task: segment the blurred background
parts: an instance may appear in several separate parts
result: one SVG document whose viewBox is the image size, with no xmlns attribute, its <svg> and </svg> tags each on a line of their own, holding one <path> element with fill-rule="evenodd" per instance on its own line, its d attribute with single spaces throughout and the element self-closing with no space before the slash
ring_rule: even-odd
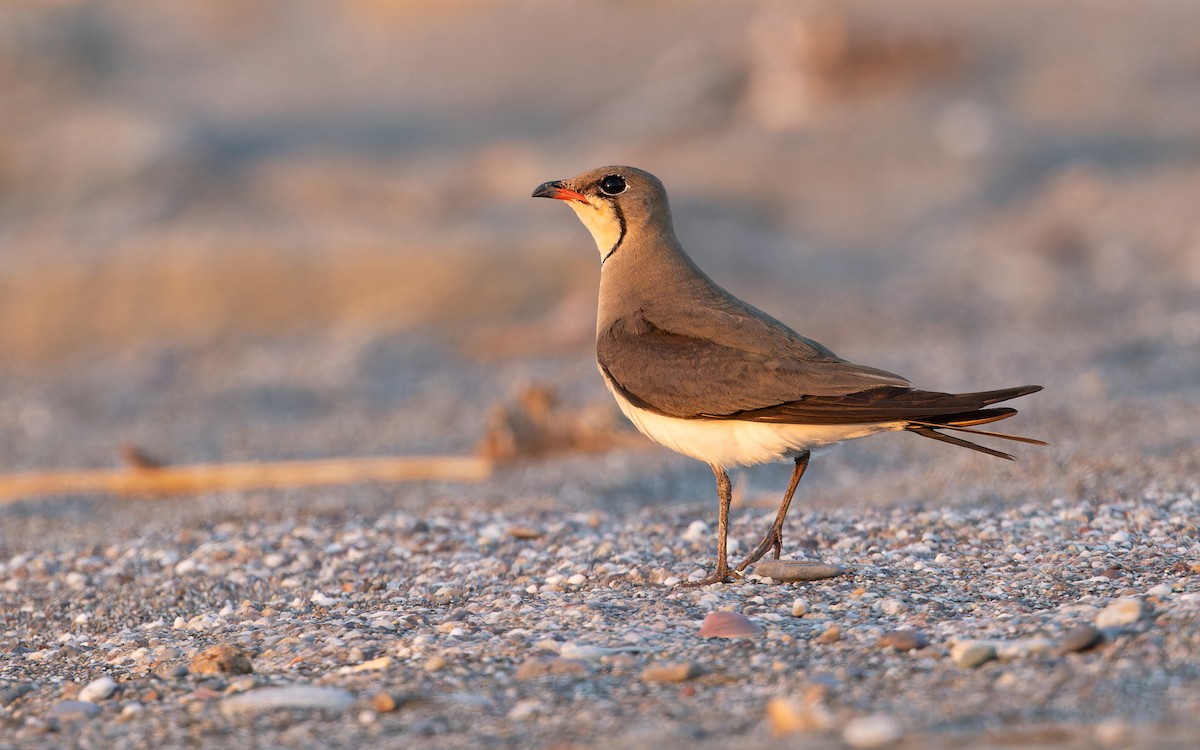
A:
<svg viewBox="0 0 1200 750">
<path fill-rule="evenodd" d="M 880 502 L 1037 502 L 1195 488 L 1200 457 L 1200 5 L 1174 2 L 848 2 L 560 2 L 460 0 L 11 0 L 0 6 L 0 471 L 117 465 L 121 444 L 141 446 L 170 462 L 476 452 L 531 385 L 569 421 L 616 433 L 618 449 L 520 457 L 483 486 L 433 484 L 216 496 L 208 506 L 26 502 L 7 507 L 2 547 L 13 551 L 41 533 L 86 534 L 102 519 L 116 535 L 192 513 L 278 513 L 341 508 L 601 509 L 661 502 L 713 503 L 708 469 L 625 435 L 591 359 L 598 260 L 588 234 L 562 206 L 528 198 L 535 185 L 611 162 L 642 166 L 665 180 L 685 247 L 721 283 L 847 358 L 898 372 L 927 388 L 959 391 L 1041 382 L 1048 391 L 1024 400 L 1013 430 L 1053 441 L 1011 465 L 913 438 L 862 441 L 814 462 L 802 501 L 814 506 Z M 744 503 L 774 504 L 788 468 L 768 467 L 739 474 Z"/>
</svg>

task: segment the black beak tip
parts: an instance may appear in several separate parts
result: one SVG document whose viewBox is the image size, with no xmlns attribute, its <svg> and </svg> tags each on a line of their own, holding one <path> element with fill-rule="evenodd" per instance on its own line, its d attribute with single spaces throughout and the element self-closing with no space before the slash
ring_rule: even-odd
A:
<svg viewBox="0 0 1200 750">
<path fill-rule="evenodd" d="M 556 180 L 543 183 L 534 190 L 531 197 L 536 197 L 553 198 L 558 190 L 562 189 L 563 186 L 561 181 Z"/>
</svg>

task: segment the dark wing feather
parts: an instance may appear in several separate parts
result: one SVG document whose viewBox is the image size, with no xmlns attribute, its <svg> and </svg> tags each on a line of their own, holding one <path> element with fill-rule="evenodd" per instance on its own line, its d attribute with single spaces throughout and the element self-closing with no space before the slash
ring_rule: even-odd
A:
<svg viewBox="0 0 1200 750">
<path fill-rule="evenodd" d="M 909 392 L 907 381 L 891 373 L 846 362 L 831 352 L 772 321 L 739 314 L 726 321 L 697 320 L 681 315 L 672 330 L 641 312 L 618 319 L 598 334 L 596 360 L 616 389 L 636 406 L 676 418 L 755 419 L 747 413 L 762 413 L 816 394 L 831 405 L 851 396 L 881 389 L 888 392 Z M 741 336 L 730 336 L 730 331 L 740 328 Z M 714 333 L 705 335 L 701 322 Z"/>
<path fill-rule="evenodd" d="M 1016 410 L 1006 409 L 989 410 L 984 407 L 1041 390 L 1041 386 L 1023 386 L 991 391 L 955 394 L 891 387 L 877 388 L 839 397 L 809 396 L 764 408 L 733 414 L 731 418 L 762 422 L 818 424 L 863 424 L 908 421 L 981 423 L 1013 415 Z"/>
</svg>

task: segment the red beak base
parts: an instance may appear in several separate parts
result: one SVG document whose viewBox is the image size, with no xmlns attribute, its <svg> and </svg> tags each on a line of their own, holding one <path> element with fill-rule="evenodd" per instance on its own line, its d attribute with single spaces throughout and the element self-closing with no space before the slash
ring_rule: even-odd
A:
<svg viewBox="0 0 1200 750">
<path fill-rule="evenodd" d="M 532 197 L 543 197 L 566 201 L 575 200 L 590 205 L 589 201 L 583 194 L 565 187 L 561 181 L 551 181 L 539 185 L 532 194 Z"/>
</svg>

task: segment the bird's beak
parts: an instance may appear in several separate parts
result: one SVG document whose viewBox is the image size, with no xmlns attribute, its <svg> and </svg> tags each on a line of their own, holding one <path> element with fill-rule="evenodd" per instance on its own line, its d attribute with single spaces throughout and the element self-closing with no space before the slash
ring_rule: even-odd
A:
<svg viewBox="0 0 1200 750">
<path fill-rule="evenodd" d="M 565 187 L 561 181 L 550 181 L 542 184 L 537 187 L 532 194 L 532 197 L 542 197 L 560 200 L 576 200 L 590 205 L 586 197 L 582 194 Z"/>
</svg>

